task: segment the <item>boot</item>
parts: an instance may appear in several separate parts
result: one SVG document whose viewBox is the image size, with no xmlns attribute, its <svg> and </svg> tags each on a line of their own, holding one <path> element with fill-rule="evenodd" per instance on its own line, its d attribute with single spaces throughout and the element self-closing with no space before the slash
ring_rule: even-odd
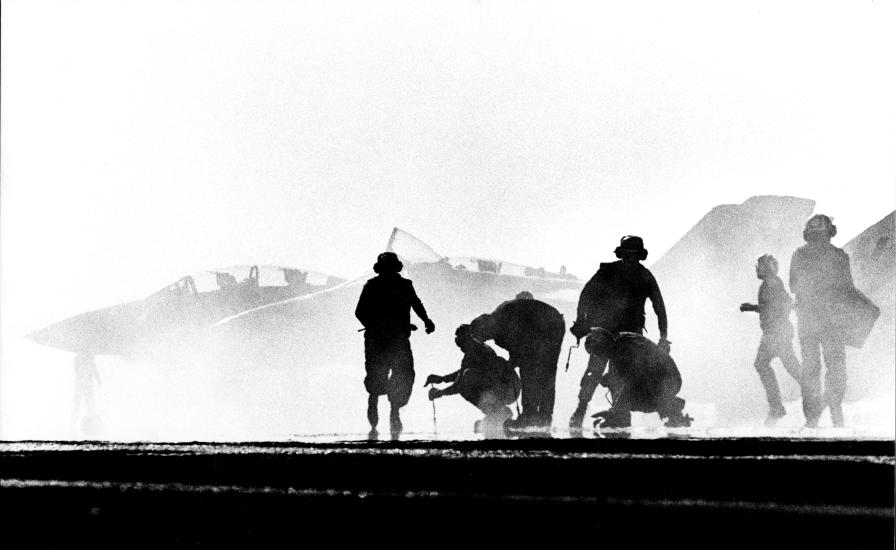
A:
<svg viewBox="0 0 896 550">
<path fill-rule="evenodd" d="M 538 413 L 533 419 L 533 426 L 534 426 L 542 430 L 550 432 L 552 424 L 552 415 L 544 413 Z"/>
<path fill-rule="evenodd" d="M 694 419 L 689 415 L 680 412 L 670 417 L 665 423 L 664 426 L 671 428 L 685 427 L 689 427 Z"/>
<path fill-rule="evenodd" d="M 368 403 L 367 414 L 368 421 L 371 427 L 371 433 L 375 432 L 378 424 L 378 404 L 379 396 L 375 395 L 369 395 L 368 399 Z"/>
<path fill-rule="evenodd" d="M 403 427 L 402 423 L 400 419 L 399 412 L 397 409 L 392 409 L 390 416 L 390 428 L 391 434 L 393 439 L 397 439 L 400 434 L 402 433 Z"/>
<path fill-rule="evenodd" d="M 844 427 L 844 417 L 841 403 L 830 403 L 830 410 L 832 422 L 834 427 Z"/>
<path fill-rule="evenodd" d="M 679 397 L 675 397 L 670 400 L 662 407 L 657 410 L 660 418 L 666 420 L 664 426 L 672 428 L 687 427 L 691 425 L 693 418 L 683 412 L 686 402 L 685 400 Z"/>
<path fill-rule="evenodd" d="M 772 428 L 776 426 L 778 420 L 786 415 L 786 409 L 782 406 L 773 408 L 769 411 L 768 415 L 764 423 L 765 427 Z"/>
<path fill-rule="evenodd" d="M 631 415 L 630 411 L 624 411 L 616 409 L 611 409 L 599 412 L 592 416 L 594 419 L 594 427 L 598 429 L 603 428 L 627 428 L 631 426 Z"/>
<path fill-rule="evenodd" d="M 503 426 L 506 434 L 517 434 L 525 432 L 528 427 L 532 426 L 533 417 L 524 413 L 514 419 L 510 417 L 504 421 Z"/>
<path fill-rule="evenodd" d="M 569 429 L 572 431 L 581 431 L 583 426 L 584 417 L 587 411 L 587 407 L 588 403 L 586 402 L 584 403 L 580 402 L 570 418 L 569 423 Z"/>
<path fill-rule="evenodd" d="M 474 421 L 474 433 L 481 433 L 487 436 L 491 434 L 499 433 L 504 429 L 504 424 L 507 420 L 512 418 L 512 410 L 508 407 L 504 406 L 493 410 L 488 413 L 480 420 Z"/>
</svg>

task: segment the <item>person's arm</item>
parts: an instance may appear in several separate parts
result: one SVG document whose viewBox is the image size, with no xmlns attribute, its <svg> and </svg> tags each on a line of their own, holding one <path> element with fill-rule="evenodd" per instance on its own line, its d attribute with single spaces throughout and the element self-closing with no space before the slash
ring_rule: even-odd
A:
<svg viewBox="0 0 896 550">
<path fill-rule="evenodd" d="M 433 388 L 430 391 L 431 395 L 433 392 L 435 389 L 436 397 L 440 397 L 459 394 L 460 392 L 460 388 L 458 384 L 455 383 L 443 389 L 439 389 Z"/>
<path fill-rule="evenodd" d="M 649 296 L 655 313 L 657 317 L 658 326 L 661 340 L 666 340 L 668 329 L 668 323 L 666 310 L 663 298 L 657 282 L 653 275 L 649 273 Z"/>
<path fill-rule="evenodd" d="M 854 283 L 851 271 L 850 260 L 848 253 L 840 249 L 840 263 L 839 268 L 840 274 L 840 278 L 846 288 L 854 288 Z"/>
<path fill-rule="evenodd" d="M 462 369 L 460 369 L 452 373 L 445 375 L 439 375 L 433 374 L 428 376 L 424 384 L 424 386 L 432 384 L 437 384 L 449 382 L 454 383 L 457 379 Z"/>
<path fill-rule="evenodd" d="M 460 386 L 455 382 L 461 370 L 456 371 L 456 372 L 440 377 L 440 382 L 446 382 L 450 381 L 454 383 L 444 389 L 430 388 L 428 395 L 429 399 L 433 400 L 443 396 L 454 395 L 460 393 Z"/>
<path fill-rule="evenodd" d="M 429 334 L 435 330 L 435 326 L 433 322 L 429 317 L 421 301 L 417 295 L 411 281 L 408 281 L 408 287 L 410 295 L 410 301 L 412 309 L 416 314 L 424 323 L 426 333 Z"/>
<path fill-rule="evenodd" d="M 365 284 L 362 290 L 355 312 L 355 316 L 365 328 L 370 328 L 373 322 L 371 308 L 371 293 L 367 284 Z"/>
<path fill-rule="evenodd" d="M 495 364 L 500 374 L 500 379 L 505 382 L 511 380 L 516 370 L 513 364 L 499 356 L 496 356 Z"/>
<path fill-rule="evenodd" d="M 743 303 L 740 308 L 742 312 L 755 312 L 760 314 L 768 309 L 770 298 L 770 289 L 768 281 L 763 281 L 759 288 L 757 304 Z"/>
<path fill-rule="evenodd" d="M 599 285 L 598 278 L 598 274 L 595 274 L 585 285 L 581 291 L 577 307 L 577 314 L 576 319 L 569 330 L 578 340 L 587 335 L 591 327 L 589 325 L 589 313 L 597 307 L 596 301 L 596 297 Z"/>
<path fill-rule="evenodd" d="M 799 254 L 799 249 L 793 253 L 791 260 L 789 275 L 789 288 L 791 293 L 798 296 L 800 293 L 799 285 L 800 285 L 799 275 L 801 270 Z"/>
<path fill-rule="evenodd" d="M 660 335 L 657 345 L 661 350 L 668 354 L 671 350 L 671 342 L 667 339 L 668 327 L 668 321 L 664 301 L 657 282 L 653 275 L 648 270 L 649 280 L 649 296 L 655 313 L 657 317 L 658 327 Z"/>
<path fill-rule="evenodd" d="M 598 272 L 586 283 L 581 292 L 578 303 L 576 321 L 586 322 L 591 311 L 597 307 L 599 288 L 601 284 Z"/>
</svg>

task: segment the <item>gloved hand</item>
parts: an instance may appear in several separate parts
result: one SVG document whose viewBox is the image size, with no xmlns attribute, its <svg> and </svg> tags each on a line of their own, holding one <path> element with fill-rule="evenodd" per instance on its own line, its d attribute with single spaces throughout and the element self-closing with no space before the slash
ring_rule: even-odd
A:
<svg viewBox="0 0 896 550">
<path fill-rule="evenodd" d="M 749 303 L 742 303 L 739 308 L 741 312 L 744 312 L 757 311 L 758 308 L 754 305 Z"/>
<path fill-rule="evenodd" d="M 578 320 L 573 323 L 574 324 L 570 327 L 570 331 L 576 338 L 578 340 L 585 336 L 590 332 L 590 328 L 586 326 L 584 322 Z"/>
<path fill-rule="evenodd" d="M 432 320 L 428 319 L 427 319 L 424 324 L 425 324 L 425 333 L 430 334 L 435 331 L 435 326 Z"/>
<path fill-rule="evenodd" d="M 437 398 L 440 397 L 441 391 L 435 388 L 430 388 L 428 395 L 429 400 L 432 401 Z"/>
<path fill-rule="evenodd" d="M 661 337 L 657 344 L 659 348 L 663 350 L 665 353 L 669 354 L 671 349 L 671 342 L 666 339 L 665 337 Z"/>
<path fill-rule="evenodd" d="M 425 381 L 424 386 L 441 383 L 442 382 L 442 378 L 441 376 L 432 374 L 433 375 L 428 375 Z"/>
</svg>

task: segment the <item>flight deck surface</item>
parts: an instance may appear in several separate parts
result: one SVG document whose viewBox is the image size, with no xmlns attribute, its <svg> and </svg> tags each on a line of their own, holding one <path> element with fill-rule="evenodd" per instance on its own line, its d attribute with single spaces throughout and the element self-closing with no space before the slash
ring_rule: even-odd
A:
<svg viewBox="0 0 896 550">
<path fill-rule="evenodd" d="M 523 543 L 535 525 L 550 533 L 570 525 L 564 537 L 621 541 L 662 542 L 668 537 L 686 537 L 690 544 L 722 542 L 709 533 L 720 529 L 741 542 L 769 543 L 810 542 L 822 547 L 859 543 L 862 548 L 893 544 L 894 444 L 892 439 L 812 437 L 729 437 L 699 438 L 688 435 L 641 437 L 623 433 L 604 438 L 532 437 L 497 440 L 427 440 L 408 434 L 404 440 L 369 441 L 349 435 L 253 442 L 7 442 L 0 444 L 0 487 L 7 534 L 29 538 L 39 531 L 44 546 L 64 546 L 71 537 L 113 545 L 135 539 L 151 545 L 207 542 L 280 543 L 333 532 L 334 524 L 344 538 L 361 542 L 391 524 L 402 539 L 450 525 L 452 531 L 461 528 L 456 522 L 473 521 L 488 539 Z"/>
</svg>

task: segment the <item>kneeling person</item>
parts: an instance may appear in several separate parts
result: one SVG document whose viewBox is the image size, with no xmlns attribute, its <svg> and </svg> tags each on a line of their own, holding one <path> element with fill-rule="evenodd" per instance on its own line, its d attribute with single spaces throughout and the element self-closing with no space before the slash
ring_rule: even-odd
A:
<svg viewBox="0 0 896 550">
<path fill-rule="evenodd" d="M 471 334 L 469 325 L 465 324 L 457 328 L 454 341 L 464 354 L 459 371 L 443 376 L 429 374 L 424 385 L 443 383 L 453 383 L 444 389 L 431 388 L 429 392 L 430 401 L 444 396 L 458 394 L 485 413 L 484 423 L 498 427 L 513 414 L 507 406 L 516 400 L 520 391 L 520 379 L 509 364 L 487 345 L 474 339 Z"/>
<path fill-rule="evenodd" d="M 673 359 L 655 343 L 640 334 L 628 332 L 614 334 L 600 327 L 591 330 L 585 342 L 585 347 L 589 354 L 596 354 L 609 358 L 609 368 L 607 374 L 601 376 L 601 383 L 610 389 L 612 400 L 611 409 L 594 414 L 596 427 L 629 427 L 631 423 L 631 412 L 658 413 L 668 427 L 688 427 L 693 419 L 682 412 L 686 401 L 677 396 L 682 384 L 681 376 Z"/>
</svg>

